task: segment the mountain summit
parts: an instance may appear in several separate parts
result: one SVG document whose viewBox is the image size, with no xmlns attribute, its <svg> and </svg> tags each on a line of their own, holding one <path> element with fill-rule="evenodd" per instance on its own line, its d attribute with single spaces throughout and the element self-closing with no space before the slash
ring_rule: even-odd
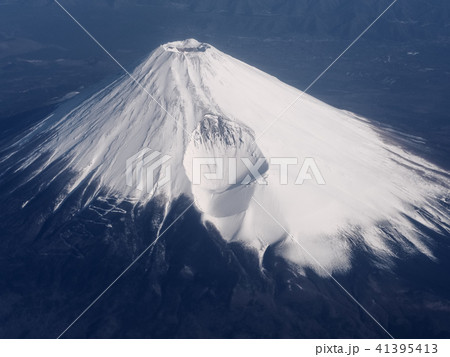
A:
<svg viewBox="0 0 450 357">
<path fill-rule="evenodd" d="M 317 262 L 329 271 L 349 269 L 355 250 L 367 251 L 378 265 L 388 266 L 397 254 L 422 254 L 434 260 L 433 242 L 421 228 L 436 232 L 448 232 L 450 220 L 447 208 L 449 182 L 448 173 L 396 145 L 391 136 L 361 117 L 332 107 L 300 91 L 257 69 L 227 55 L 210 45 L 190 39 L 161 45 L 129 75 L 123 76 L 80 103 L 68 102 L 22 137 L 2 160 L 9 170 L 21 175 L 20 185 L 39 179 L 38 191 L 23 197 L 22 208 L 26 207 L 58 181 L 59 193 L 52 209 L 55 213 L 72 193 L 83 187 L 80 208 L 99 198 L 130 202 L 134 205 L 144 205 L 156 197 L 169 210 L 173 201 L 182 196 L 194 199 L 204 222 L 211 222 L 226 241 L 240 242 L 264 255 L 268 246 L 274 246 L 278 255 L 296 264 L 299 270 L 309 267 L 323 274 Z M 140 184 L 127 186 L 127 161 L 147 149 L 170 158 L 171 180 L 163 186 L 156 183 L 165 173 L 160 169 L 150 191 L 141 189 L 146 178 L 134 169 L 133 174 Z M 234 168 L 238 180 L 232 182 L 219 178 L 196 184 L 192 164 L 197 159 L 247 159 L 254 165 L 259 162 L 261 180 L 247 173 L 245 164 Z M 298 185 L 298 165 L 312 157 L 326 184 L 309 179 Z M 280 158 L 287 158 L 292 165 L 285 175 L 280 168 Z M 299 245 L 312 254 L 314 261 Z M 300 95 L 300 101 L 291 106 Z"/>
</svg>

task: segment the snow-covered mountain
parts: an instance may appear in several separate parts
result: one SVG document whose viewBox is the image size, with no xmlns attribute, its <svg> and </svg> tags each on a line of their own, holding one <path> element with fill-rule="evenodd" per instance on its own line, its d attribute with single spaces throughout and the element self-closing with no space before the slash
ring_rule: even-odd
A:
<svg viewBox="0 0 450 357">
<path fill-rule="evenodd" d="M 23 201 L 22 208 L 30 204 L 55 181 L 65 177 L 52 212 L 57 211 L 73 192 L 83 186 L 83 208 L 100 196 L 142 205 L 156 197 L 161 198 L 166 211 L 177 198 L 186 196 L 194 200 L 204 222 L 211 222 L 226 241 L 237 241 L 260 252 L 261 258 L 267 247 L 276 243 L 276 254 L 298 265 L 298 269 L 313 268 L 320 274 L 325 273 L 300 245 L 330 271 L 350 269 L 353 252 L 360 250 L 369 253 L 377 264 L 387 267 L 397 254 L 422 254 L 432 259 L 434 243 L 421 228 L 449 235 L 450 216 L 447 206 L 450 182 L 449 173 L 406 151 L 396 144 L 394 135 L 375 127 L 368 121 L 351 113 L 334 108 L 308 95 L 303 95 L 299 102 L 285 111 L 302 92 L 277 79 L 223 53 L 211 46 L 191 39 L 160 45 L 130 76 L 125 75 L 80 103 L 65 105 L 28 132 L 3 156 L 2 163 L 23 177 L 16 190 L 31 180 L 42 177 L 39 189 Z M 262 160 L 265 185 L 253 178 L 244 185 L 229 183 L 225 179 L 204 181 L 199 185 L 193 183 L 193 159 L 200 158 L 250 158 L 253 163 Z M 146 176 L 133 173 L 138 182 L 135 186 L 127 185 L 127 160 L 147 148 L 170 156 L 171 180 L 165 185 L 142 190 Z M 296 158 L 300 164 L 307 158 L 313 158 L 325 182 L 324 186 L 313 179 L 296 186 L 298 171 L 292 168 L 284 178 L 278 164 L 274 164 L 272 158 Z M 236 168 L 239 179 L 247 177 L 245 167 Z M 59 172 L 48 179 L 47 171 L 57 165 Z"/>
</svg>

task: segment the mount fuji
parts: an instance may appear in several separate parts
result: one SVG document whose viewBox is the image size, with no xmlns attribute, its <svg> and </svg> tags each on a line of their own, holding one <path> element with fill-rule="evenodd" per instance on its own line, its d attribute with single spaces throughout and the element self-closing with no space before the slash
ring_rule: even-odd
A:
<svg viewBox="0 0 450 357">
<path fill-rule="evenodd" d="M 2 250 L 9 252 L 4 264 L 29 283 L 15 289 L 33 289 L 33 299 L 21 302 L 38 313 L 25 312 L 17 318 L 42 325 L 42 334 L 53 333 L 75 317 L 67 302 L 77 311 L 91 302 L 94 295 L 150 243 L 157 241 L 145 258 L 145 276 L 131 278 L 121 298 L 95 312 L 95 322 L 84 321 L 73 327 L 74 336 L 185 337 L 386 337 L 384 332 L 328 278 L 331 273 L 394 334 L 402 336 L 448 336 L 450 329 L 442 323 L 450 313 L 448 278 L 439 272 L 448 266 L 450 229 L 449 192 L 449 173 L 401 147 L 405 135 L 382 128 L 355 114 L 329 106 L 263 72 L 225 54 L 210 45 L 192 39 L 164 44 L 151 53 L 132 73 L 63 103 L 57 110 L 1 150 Z M 252 164 L 259 162 L 261 180 L 249 175 L 244 164 L 233 170 L 241 184 L 227 181 L 231 168 L 227 166 L 224 176 L 196 184 L 193 163 L 196 158 L 249 159 Z M 157 184 L 167 174 L 161 169 L 155 171 L 151 187 L 145 187 L 149 181 L 141 167 L 127 168 L 127 161 L 147 151 L 167 156 L 171 179 L 163 185 Z M 324 184 L 309 178 L 295 185 L 298 173 L 292 167 L 284 173 L 272 158 L 314 159 Z M 142 302 L 135 304 L 145 313 L 125 312 L 118 302 L 132 298 Z M 171 229 L 167 229 L 191 201 L 195 204 Z M 11 332 L 33 337 L 35 331 L 15 326 Z M 54 304 L 40 304 L 47 290 Z M 5 301 L 13 301 L 14 293 L 4 295 Z M 15 286 L 14 280 L 7 279 L 4 286 Z M 41 322 L 47 307 L 50 317 Z M 134 185 L 126 184 L 131 172 Z M 218 321 L 207 321 L 211 313 Z M 56 316 L 65 316 L 55 324 Z"/>
</svg>

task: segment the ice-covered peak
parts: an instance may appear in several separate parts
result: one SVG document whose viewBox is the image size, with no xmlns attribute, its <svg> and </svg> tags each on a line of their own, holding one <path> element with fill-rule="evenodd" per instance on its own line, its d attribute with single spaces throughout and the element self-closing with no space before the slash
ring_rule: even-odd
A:
<svg viewBox="0 0 450 357">
<path fill-rule="evenodd" d="M 180 41 L 170 42 L 163 45 L 162 46 L 166 51 L 173 52 L 181 53 L 198 52 L 204 52 L 209 48 L 211 48 L 211 46 L 205 43 L 201 43 L 198 41 L 194 39 L 186 39 L 188 40 Z"/>
<path fill-rule="evenodd" d="M 213 222 L 225 239 L 244 241 L 250 246 L 258 249 L 274 242 L 282 242 L 276 246 L 278 253 L 301 266 L 310 266 L 323 273 L 316 263 L 294 243 L 298 242 L 329 270 L 349 268 L 354 248 L 370 252 L 380 264 L 387 264 L 397 251 L 424 254 L 432 258 L 432 242 L 417 229 L 417 224 L 436 231 L 448 229 L 450 222 L 448 209 L 442 206 L 448 201 L 449 184 L 448 173 L 384 140 L 383 135 L 364 119 L 332 107 L 306 94 L 267 131 L 266 127 L 302 93 L 298 90 L 257 69 L 227 55 L 211 46 L 192 39 L 165 44 L 153 52 L 132 74 L 132 78 L 125 75 L 72 108 L 60 109 L 12 148 L 11 161 L 18 160 L 21 166 L 16 171 L 25 170 L 37 159 L 45 160 L 44 165 L 30 175 L 34 178 L 56 162 L 73 177 L 65 184 L 55 208 L 83 183 L 93 185 L 92 198 L 101 191 L 117 198 L 132 198 L 144 204 L 156 194 L 165 194 L 168 204 L 181 195 L 196 199 L 198 209 L 203 212 L 205 220 Z M 258 162 L 267 184 L 263 185 L 251 178 L 243 165 L 235 167 L 237 183 L 243 179 L 244 185 L 234 184 L 219 178 L 194 184 L 193 158 L 212 157 L 241 159 L 246 158 L 253 163 Z M 142 189 L 140 185 L 127 185 L 127 162 L 147 148 L 154 154 L 170 157 L 171 177 L 169 184 Z M 300 165 L 307 158 L 314 158 L 327 185 L 318 185 L 311 180 L 296 186 L 299 165 L 284 173 L 270 158 L 285 158 Z M 138 183 L 147 182 L 142 169 L 138 171 Z M 20 149 L 37 142 L 38 146 L 24 151 L 22 158 Z M 161 175 L 166 171 L 158 170 L 155 175 Z"/>
</svg>

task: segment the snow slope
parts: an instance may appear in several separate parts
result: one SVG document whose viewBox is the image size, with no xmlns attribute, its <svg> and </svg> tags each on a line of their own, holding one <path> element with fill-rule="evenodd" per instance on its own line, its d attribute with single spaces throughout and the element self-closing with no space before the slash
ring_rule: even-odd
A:
<svg viewBox="0 0 450 357">
<path fill-rule="evenodd" d="M 22 171 L 39 158 L 46 157 L 46 165 L 29 175 L 35 178 L 52 163 L 64 160 L 66 169 L 75 173 L 55 204 L 55 210 L 76 187 L 87 180 L 95 187 L 92 198 L 105 188 L 110 196 L 144 203 L 157 194 L 165 195 L 168 203 L 183 194 L 195 199 L 197 208 L 203 212 L 203 217 L 214 224 L 226 240 L 238 240 L 262 253 L 268 245 L 277 242 L 277 253 L 303 268 L 310 267 L 323 274 L 314 260 L 300 248 L 299 244 L 311 253 L 329 271 L 349 269 L 353 252 L 358 248 L 371 253 L 380 265 L 387 266 L 398 251 L 410 254 L 424 254 L 433 259 L 433 242 L 417 227 L 422 226 L 448 235 L 450 222 L 448 208 L 449 177 L 447 172 L 403 150 L 367 121 L 351 113 L 338 110 L 306 94 L 266 132 L 262 132 L 301 92 L 277 79 L 223 53 L 211 46 L 191 39 L 159 46 L 132 74 L 138 83 L 127 76 L 122 77 L 64 114 L 56 113 L 37 126 L 15 144 L 8 159 L 16 157 Z M 196 157 L 251 158 L 253 162 L 262 158 L 265 185 L 252 178 L 246 185 L 231 184 L 224 179 L 193 184 L 192 160 Z M 150 190 L 139 190 L 126 184 L 126 161 L 146 147 L 170 156 L 171 178 L 169 184 Z M 326 184 L 321 186 L 313 180 L 307 180 L 301 185 L 294 185 L 299 169 L 289 171 L 288 184 L 281 184 L 280 166 L 271 164 L 270 158 L 295 157 L 300 163 L 306 158 L 314 158 Z M 39 143 L 32 154 L 22 157 L 20 151 L 36 139 Z M 245 166 L 237 166 L 238 178 L 246 178 Z M 293 236 L 292 240 L 280 224 Z M 265 210 L 280 223 L 275 222 Z"/>
</svg>

